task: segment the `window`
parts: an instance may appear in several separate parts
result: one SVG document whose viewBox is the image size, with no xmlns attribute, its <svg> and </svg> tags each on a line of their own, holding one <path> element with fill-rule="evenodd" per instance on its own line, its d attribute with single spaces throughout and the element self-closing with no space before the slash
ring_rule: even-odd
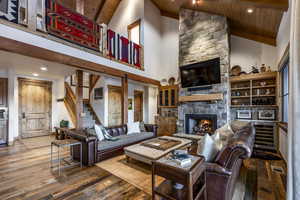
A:
<svg viewBox="0 0 300 200">
<path fill-rule="evenodd" d="M 129 40 L 130 40 L 137 44 L 140 44 L 140 29 L 141 21 L 140 19 L 138 20 L 137 21 L 133 23 L 128 26 L 128 36 Z"/>
<path fill-rule="evenodd" d="M 287 60 L 283 66 L 281 70 L 281 75 L 282 85 L 281 90 L 282 98 L 281 96 L 282 104 L 282 121 L 287 123 L 288 121 L 288 113 L 289 89 L 289 60 Z"/>
</svg>

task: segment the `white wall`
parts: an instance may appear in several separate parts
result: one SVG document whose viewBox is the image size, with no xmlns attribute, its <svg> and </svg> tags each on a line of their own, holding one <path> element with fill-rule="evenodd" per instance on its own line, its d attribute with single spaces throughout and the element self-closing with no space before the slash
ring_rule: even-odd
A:
<svg viewBox="0 0 300 200">
<path fill-rule="evenodd" d="M 161 19 L 161 37 L 162 35 L 161 44 L 161 66 L 163 70 L 162 71 L 161 69 L 162 77 L 166 78 L 175 77 L 175 79 L 177 79 L 179 74 L 178 70 L 179 64 L 179 20 L 167 17 L 162 16 Z"/>
<path fill-rule="evenodd" d="M 259 67 L 260 68 L 262 64 L 266 64 L 266 66 L 270 66 L 273 71 L 277 70 L 277 49 L 276 47 L 261 43 L 243 38 L 235 36 L 231 36 L 231 51 L 230 55 L 231 63 L 231 68 L 235 65 L 239 65 L 241 66 L 243 71 L 250 72 L 252 68 L 250 67 L 255 66 Z"/>
<path fill-rule="evenodd" d="M 139 19 L 143 19 L 144 17 L 144 0 L 122 0 L 108 25 L 108 27 L 120 34 L 124 36 L 128 37 L 127 26 L 133 23 Z M 143 35 L 144 31 L 143 20 L 141 22 L 141 44 L 145 44 L 143 42 L 144 40 Z"/>
<path fill-rule="evenodd" d="M 277 63 L 279 63 L 289 43 L 290 39 L 291 20 L 291 13 L 290 8 L 288 11 L 284 13 L 280 26 L 278 31 L 277 38 Z M 292 3 L 288 4 L 291 5 L 291 4 Z"/>
</svg>

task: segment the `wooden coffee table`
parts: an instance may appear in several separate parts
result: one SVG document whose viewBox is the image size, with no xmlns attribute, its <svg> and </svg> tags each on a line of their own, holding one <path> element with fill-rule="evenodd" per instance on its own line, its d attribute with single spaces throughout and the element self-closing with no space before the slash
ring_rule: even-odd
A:
<svg viewBox="0 0 300 200">
<path fill-rule="evenodd" d="M 163 136 L 158 138 L 169 139 L 173 141 L 179 141 L 180 143 L 165 150 L 159 150 L 159 149 L 144 145 L 144 143 L 149 143 L 149 141 L 157 139 L 157 138 L 141 142 L 141 143 L 126 147 L 124 149 L 125 154 L 127 158 L 131 158 L 151 165 L 153 161 L 155 161 L 166 155 L 172 151 L 178 149 L 180 149 L 189 148 L 192 142 L 191 140 L 187 140 L 187 139 L 173 137 L 167 136 Z"/>
</svg>

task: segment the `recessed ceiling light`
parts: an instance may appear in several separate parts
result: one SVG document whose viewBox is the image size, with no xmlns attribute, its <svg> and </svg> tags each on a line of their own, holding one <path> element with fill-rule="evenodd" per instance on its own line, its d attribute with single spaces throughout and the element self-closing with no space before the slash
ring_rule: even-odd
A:
<svg viewBox="0 0 300 200">
<path fill-rule="evenodd" d="M 249 13 L 253 13 L 255 11 L 251 8 L 248 8 L 247 11 Z"/>
<path fill-rule="evenodd" d="M 35 73 L 31 74 L 36 77 L 40 75 L 39 74 Z"/>
<path fill-rule="evenodd" d="M 46 67 L 41 67 L 40 69 L 43 71 L 48 71 L 48 68 Z"/>
</svg>

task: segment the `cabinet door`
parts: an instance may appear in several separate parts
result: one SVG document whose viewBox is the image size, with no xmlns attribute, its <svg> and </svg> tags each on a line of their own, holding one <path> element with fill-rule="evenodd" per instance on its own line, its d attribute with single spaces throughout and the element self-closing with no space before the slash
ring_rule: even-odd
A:
<svg viewBox="0 0 300 200">
<path fill-rule="evenodd" d="M 0 107 L 7 107 L 7 79 L 3 78 L 0 78 Z"/>
</svg>

